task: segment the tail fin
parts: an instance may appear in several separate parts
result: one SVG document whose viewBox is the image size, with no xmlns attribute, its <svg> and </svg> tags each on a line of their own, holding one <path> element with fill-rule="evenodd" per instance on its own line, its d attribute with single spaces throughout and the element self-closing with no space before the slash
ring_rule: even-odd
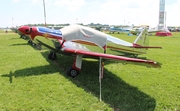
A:
<svg viewBox="0 0 180 111">
<path fill-rule="evenodd" d="M 145 27 L 141 32 L 133 43 L 133 47 L 135 48 L 139 48 L 143 49 L 144 47 L 144 49 L 153 48 L 161 48 L 163 47 L 155 46 L 149 46 L 149 40 L 147 36 L 148 35 L 148 31 Z"/>
<path fill-rule="evenodd" d="M 149 41 L 147 37 L 148 32 L 146 28 L 144 28 L 141 32 L 133 43 L 134 46 L 148 46 L 149 45 Z"/>
</svg>

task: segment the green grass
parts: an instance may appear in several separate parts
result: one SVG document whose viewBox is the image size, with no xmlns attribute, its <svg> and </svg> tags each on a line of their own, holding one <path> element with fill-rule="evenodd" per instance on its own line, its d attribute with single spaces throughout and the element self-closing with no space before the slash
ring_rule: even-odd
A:
<svg viewBox="0 0 180 111">
<path fill-rule="evenodd" d="M 99 67 L 98 61 L 89 59 L 84 59 L 81 74 L 73 79 L 66 75 L 66 69 L 73 64 L 73 57 L 58 55 L 57 61 L 51 61 L 47 59 L 49 51 L 45 50 L 39 51 L 27 44 L 27 41 L 20 39 L 18 35 L 14 34 L 4 34 L 0 34 L 0 110 L 7 110 L 13 111 L 22 110 L 26 111 L 31 110 L 37 111 L 41 110 L 64 111 L 68 110 L 73 111 L 83 111 L 81 110 L 90 111 L 105 110 L 109 111 L 113 110 L 120 111 L 180 111 L 180 83 L 179 85 L 180 74 L 179 65 L 180 67 L 180 55 L 179 51 L 180 33 L 173 34 L 173 37 L 160 37 L 150 36 L 150 45 L 160 46 L 164 49 L 152 49 L 148 50 L 147 54 L 138 56 L 142 58 L 145 57 L 156 61 L 162 63 L 162 67 L 157 69 L 155 68 L 148 68 L 141 66 L 133 65 L 129 64 L 125 65 L 110 61 L 105 62 L 105 72 L 104 77 L 102 80 L 102 102 L 99 101 L 99 90 L 98 73 Z M 134 42 L 135 36 L 128 36 L 124 34 L 111 34 L 128 41 Z"/>
</svg>

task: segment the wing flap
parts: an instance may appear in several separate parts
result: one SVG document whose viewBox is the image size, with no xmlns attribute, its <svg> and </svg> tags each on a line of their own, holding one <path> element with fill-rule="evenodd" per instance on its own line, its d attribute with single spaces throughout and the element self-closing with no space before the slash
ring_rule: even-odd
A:
<svg viewBox="0 0 180 111">
<path fill-rule="evenodd" d="M 110 54 L 106 54 L 94 52 L 80 50 L 76 50 L 69 48 L 65 48 L 63 51 L 67 53 L 78 54 L 94 58 L 94 57 L 97 58 L 102 57 L 104 59 L 108 59 L 117 60 L 122 63 L 129 63 L 141 65 L 150 67 L 154 67 L 156 68 L 161 67 L 159 63 L 149 60 L 138 59 L 125 57 L 121 56 L 112 55 Z"/>
<path fill-rule="evenodd" d="M 133 43 L 132 49 L 133 48 L 143 48 L 147 49 L 152 48 L 160 48 L 161 49 L 163 47 L 157 46 L 143 46 L 136 44 Z"/>
</svg>

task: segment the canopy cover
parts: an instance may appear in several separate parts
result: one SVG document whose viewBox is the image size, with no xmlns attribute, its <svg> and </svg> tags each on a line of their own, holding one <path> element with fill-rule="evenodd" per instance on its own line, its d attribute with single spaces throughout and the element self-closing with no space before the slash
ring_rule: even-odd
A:
<svg viewBox="0 0 180 111">
<path fill-rule="evenodd" d="M 102 48 L 104 48 L 106 46 L 107 40 L 107 35 L 94 29 L 87 27 L 79 25 L 69 25 L 71 26 L 67 26 L 61 29 L 62 35 L 64 40 L 69 41 L 77 41 L 79 40 L 93 43 L 101 47 Z"/>
</svg>

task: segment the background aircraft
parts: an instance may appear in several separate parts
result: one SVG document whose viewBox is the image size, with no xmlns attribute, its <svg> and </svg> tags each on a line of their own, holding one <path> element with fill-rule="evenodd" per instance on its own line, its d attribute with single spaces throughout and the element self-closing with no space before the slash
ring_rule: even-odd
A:
<svg viewBox="0 0 180 111">
<path fill-rule="evenodd" d="M 48 28 L 42 27 L 35 27 L 23 26 L 18 29 L 20 32 L 26 35 L 29 35 L 31 39 L 36 41 L 36 45 L 39 47 L 43 46 L 47 47 L 52 50 L 48 56 L 48 58 L 52 60 L 56 59 L 56 53 L 60 53 L 62 54 L 74 56 L 74 62 L 70 68 L 68 69 L 67 74 L 73 77 L 74 77 L 78 74 L 81 69 L 82 62 L 82 58 L 85 57 L 99 59 L 100 63 L 100 75 L 104 74 L 103 73 L 103 69 L 104 63 L 103 65 L 102 59 L 109 59 L 118 61 L 124 63 L 130 63 L 137 64 L 145 66 L 154 67 L 161 67 L 159 66 L 161 65 L 156 62 L 149 60 L 138 59 L 125 57 L 116 55 L 110 52 L 114 52 L 118 53 L 122 51 L 123 52 L 121 48 L 118 48 L 121 46 L 130 48 L 135 49 L 160 48 L 159 47 L 155 47 L 141 46 L 139 43 L 145 42 L 147 30 L 145 28 L 142 32 L 137 38 L 133 44 L 125 41 L 106 34 L 98 31 L 91 28 L 78 25 L 71 25 L 63 28 L 59 30 L 53 30 Z M 135 51 L 133 52 L 130 53 L 139 53 Z M 112 43 L 116 45 L 114 47 Z"/>
<path fill-rule="evenodd" d="M 134 26 L 134 25 L 130 26 L 126 26 L 114 27 L 114 26 L 109 28 L 109 30 L 108 28 L 109 33 L 113 33 L 117 32 L 118 34 L 121 33 L 129 33 L 130 31 Z"/>
<path fill-rule="evenodd" d="M 132 28 L 130 31 L 131 34 L 136 35 L 140 34 L 143 29 L 147 27 L 141 26 L 137 26 L 137 27 Z M 148 32 L 149 34 L 159 32 L 168 32 L 170 31 L 166 28 L 159 29 L 157 28 L 147 28 L 148 30 Z"/>
</svg>

